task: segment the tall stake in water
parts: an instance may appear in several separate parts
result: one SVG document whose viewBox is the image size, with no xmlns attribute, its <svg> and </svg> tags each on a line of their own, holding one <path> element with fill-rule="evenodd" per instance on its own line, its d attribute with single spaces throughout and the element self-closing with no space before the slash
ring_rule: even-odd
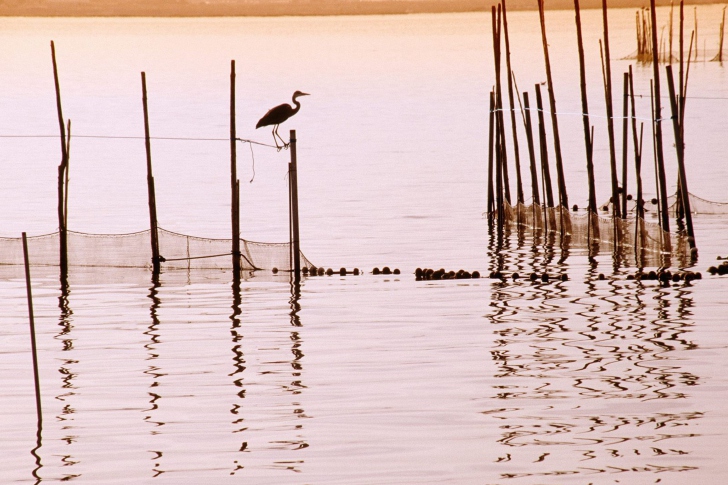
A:
<svg viewBox="0 0 728 485">
<path fill-rule="evenodd" d="M 547 83 L 551 113 L 555 153 L 560 205 L 568 210 L 568 197 L 566 191 L 562 160 L 556 105 L 551 72 L 545 26 L 544 9 L 544 0 L 538 0 L 539 11 L 542 39 L 547 78 Z"/>
<path fill-rule="evenodd" d="M 520 157 L 518 141 L 513 89 L 513 73 L 511 67 L 511 62 L 508 30 L 506 10 L 506 0 L 502 0 L 502 11 L 503 31 L 505 43 L 506 55 L 506 65 L 508 73 L 508 93 L 510 113 L 511 117 L 512 133 L 514 147 L 517 191 L 517 203 L 524 204 L 524 198 L 520 166 Z M 520 220 L 520 208 L 517 213 Z"/>
<path fill-rule="evenodd" d="M 533 139 L 532 126 L 530 111 L 530 106 L 528 92 L 523 92 L 523 100 L 525 108 L 525 113 L 524 120 L 528 146 L 530 171 L 532 182 L 532 197 L 534 205 L 540 205 L 540 199 L 539 195 L 537 171 L 535 157 L 535 152 Z"/>
<path fill-rule="evenodd" d="M 577 33 L 578 52 L 580 71 L 580 83 L 583 127 L 585 143 L 589 198 L 588 203 L 588 208 L 590 224 L 592 215 L 597 213 L 597 205 L 595 191 L 595 184 L 593 163 L 592 156 L 593 152 L 591 144 L 589 113 L 586 84 L 584 54 L 580 16 L 580 9 L 579 0 L 574 0 L 575 18 Z"/>
<path fill-rule="evenodd" d="M 291 230 L 292 238 L 291 245 L 293 253 L 293 266 L 294 280 L 297 284 L 300 280 L 301 269 L 300 262 L 300 248 L 299 225 L 298 200 L 297 172 L 296 134 L 295 130 L 290 130 L 290 150 L 291 156 L 289 166 L 290 200 L 291 206 Z"/>
<path fill-rule="evenodd" d="M 694 257 L 697 257 L 697 252 L 693 251 L 696 247 L 692 221 L 692 218 L 686 174 L 684 159 L 684 146 L 682 134 L 683 130 L 680 124 L 678 97 L 676 96 L 672 70 L 672 66 L 666 66 L 668 86 L 672 116 L 678 165 L 679 181 L 679 188 L 684 209 L 684 213 L 689 244 Z"/>
<path fill-rule="evenodd" d="M 507 161 L 507 154 L 505 148 L 505 136 L 502 91 L 500 78 L 501 70 L 501 51 L 500 47 L 501 41 L 501 27 L 502 23 L 501 14 L 501 5 L 498 3 L 497 16 L 495 7 L 492 7 L 493 39 L 494 56 L 496 77 L 496 118 L 499 131 L 499 136 L 496 137 L 496 146 L 502 147 L 499 151 L 501 159 L 501 172 L 503 180 L 503 189 L 506 201 L 511 204 L 510 188 Z"/>
<path fill-rule="evenodd" d="M 628 80 L 629 76 L 626 71 L 623 76 L 623 115 L 622 138 L 622 196 L 621 200 L 622 204 L 622 218 L 627 218 L 627 205 L 628 183 L 628 101 L 629 93 Z"/>
<path fill-rule="evenodd" d="M 150 232 L 152 253 L 153 273 L 156 276 L 160 271 L 160 261 L 158 231 L 155 189 L 152 168 L 149 120 L 148 117 L 148 103 L 145 72 L 141 72 L 141 77 L 142 85 L 145 138 L 146 159 L 148 194 L 148 200 L 150 220 Z"/>
<path fill-rule="evenodd" d="M 494 135 L 495 113 L 495 96 L 492 90 L 489 97 L 489 119 L 488 160 L 488 171 L 487 194 L 487 209 L 489 224 L 492 224 L 495 209 L 494 204 L 493 170 L 494 154 Z"/>
<path fill-rule="evenodd" d="M 39 376 L 37 352 L 32 296 L 27 238 L 26 233 L 23 231 L 22 236 L 25 270 L 27 298 L 29 317 L 32 356 L 34 377 L 36 404 L 38 427 L 40 429 L 42 425 L 42 418 L 41 395 Z"/>
<path fill-rule="evenodd" d="M 58 168 L 58 214 L 59 228 L 60 250 L 60 265 L 61 279 L 66 279 L 68 269 L 67 248 L 67 229 L 66 225 L 67 217 L 65 213 L 65 195 L 66 189 L 65 185 L 66 173 L 68 162 L 67 143 L 62 108 L 58 73 L 54 42 L 51 40 L 51 49 L 58 119 L 60 131 L 61 147 L 61 162 Z"/>
<path fill-rule="evenodd" d="M 604 59 L 603 59 L 605 71 L 604 78 L 608 133 L 610 157 L 610 164 L 612 188 L 613 215 L 616 217 L 621 217 L 621 209 L 619 196 L 616 160 L 615 138 L 614 133 L 613 106 L 612 86 L 611 77 L 611 66 L 609 44 L 608 17 L 607 12 L 607 0 L 602 0 L 603 33 L 604 35 Z"/>
<path fill-rule="evenodd" d="M 236 278 L 240 276 L 241 264 L 240 239 L 239 202 L 239 181 L 237 177 L 236 148 L 237 137 L 236 134 L 236 117 L 235 80 L 236 76 L 235 71 L 235 61 L 231 60 L 230 88 L 230 139 L 231 161 L 231 197 L 232 241 L 232 260 L 233 272 Z"/>
<path fill-rule="evenodd" d="M 660 225 L 663 231 L 669 232 L 669 222 L 667 200 L 667 188 L 664 164 L 662 132 L 661 121 L 661 99 L 659 75 L 659 48 L 657 38 L 657 28 L 655 0 L 650 0 L 653 65 L 654 87 L 654 102 L 653 121 L 655 133 L 655 149 L 656 167 L 658 179 L 660 215 Z"/>
</svg>

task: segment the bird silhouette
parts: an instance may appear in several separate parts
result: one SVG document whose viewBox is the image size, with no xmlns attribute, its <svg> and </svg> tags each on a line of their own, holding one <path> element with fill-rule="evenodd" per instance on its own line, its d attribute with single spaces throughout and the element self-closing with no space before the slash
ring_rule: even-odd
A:
<svg viewBox="0 0 728 485">
<path fill-rule="evenodd" d="M 297 101 L 297 97 L 310 95 L 301 91 L 297 91 L 292 95 L 292 100 L 295 108 L 286 103 L 279 105 L 269 110 L 258 122 L 255 129 L 265 126 L 273 126 L 272 134 L 277 148 L 280 152 L 280 148 L 286 148 L 290 145 L 282 139 L 278 133 L 278 129 L 279 125 L 287 120 L 298 112 L 302 105 Z M 283 146 L 279 146 L 278 139 L 283 143 Z"/>
</svg>

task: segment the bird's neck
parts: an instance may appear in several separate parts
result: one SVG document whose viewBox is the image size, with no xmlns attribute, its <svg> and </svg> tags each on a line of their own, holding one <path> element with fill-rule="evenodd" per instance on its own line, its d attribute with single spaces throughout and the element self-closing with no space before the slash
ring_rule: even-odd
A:
<svg viewBox="0 0 728 485">
<path fill-rule="evenodd" d="M 298 101 L 296 97 L 295 97 L 291 99 L 293 100 L 292 101 L 295 106 L 294 111 L 293 109 L 293 114 L 297 113 L 300 110 L 301 106 L 300 102 Z"/>
</svg>

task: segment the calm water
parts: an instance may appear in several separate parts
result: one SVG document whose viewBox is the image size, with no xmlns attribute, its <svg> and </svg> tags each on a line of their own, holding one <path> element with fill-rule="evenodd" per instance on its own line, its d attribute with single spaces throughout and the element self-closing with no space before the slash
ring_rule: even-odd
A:
<svg viewBox="0 0 728 485">
<path fill-rule="evenodd" d="M 257 274 L 234 286 L 227 272 L 166 272 L 157 284 L 142 270 L 71 270 L 68 297 L 62 297 L 55 271 L 33 268 L 44 420 L 39 434 L 35 414 L 24 280 L 0 279 L 0 434 L 0 474 L 4 482 L 169 483 L 515 483 L 724 483 L 728 476 L 722 463 L 728 440 L 728 332 L 724 328 L 728 280 L 704 274 L 718 255 L 728 255 L 728 220 L 705 216 L 695 219 L 703 281 L 667 287 L 625 280 L 635 263 L 600 253 L 592 263 L 578 250 L 567 254 L 513 234 L 501 256 L 508 271 L 567 273 L 568 282 L 540 283 L 486 280 L 417 282 L 411 273 L 417 266 L 476 269 L 487 273 L 497 262 L 484 221 L 488 92 L 493 82 L 489 15 L 471 14 L 293 19 L 0 19 L 0 135 L 56 135 L 57 129 L 49 41 L 56 40 L 65 116 L 72 119 L 74 135 L 143 135 L 140 71 L 147 72 L 153 136 L 224 138 L 228 135 L 229 61 L 238 62 L 238 136 L 271 142 L 270 131 L 253 129 L 258 117 L 299 89 L 311 93 L 289 127 L 298 131 L 302 250 L 314 263 L 329 267 L 399 266 L 403 275 L 309 278 L 296 291 L 284 276 Z M 138 139 L 74 138 L 71 145 L 70 229 L 95 233 L 129 232 L 147 228 L 144 144 Z M 152 145 L 160 224 L 169 230 L 209 237 L 229 236 L 229 147 L 227 141 L 154 141 Z M 701 62 L 691 67 L 686 132 L 690 190 L 706 199 L 725 201 L 728 83 L 723 65 L 702 61 L 703 40 L 710 56 L 716 47 L 720 7 L 699 8 Z M 55 230 L 55 176 L 60 157 L 57 138 L 0 138 L 0 237 Z M 286 153 L 259 147 L 239 146 L 243 237 L 263 241 L 287 241 Z M 583 206 L 587 196 L 579 100 L 573 13 L 546 13 L 570 200 Z M 590 103 L 595 128 L 599 200 L 609 197 L 608 155 L 598 51 L 601 12 L 584 12 Z M 510 14 L 515 73 L 522 90 L 545 80 L 536 13 Z M 621 111 L 621 76 L 634 49 L 634 10 L 614 10 L 610 15 L 615 101 Z M 650 67 L 635 66 L 637 92 L 649 94 Z M 674 191 L 675 165 L 667 128 L 668 179 Z M 650 99 L 639 99 L 637 115 L 646 116 Z"/>
</svg>

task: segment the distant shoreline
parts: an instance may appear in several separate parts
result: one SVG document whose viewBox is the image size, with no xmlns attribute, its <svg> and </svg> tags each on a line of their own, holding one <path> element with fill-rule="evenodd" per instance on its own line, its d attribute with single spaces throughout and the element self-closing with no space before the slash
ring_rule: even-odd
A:
<svg viewBox="0 0 728 485">
<path fill-rule="evenodd" d="M 459 13 L 488 11 L 496 3 L 492 0 L 279 0 L 169 0 L 163 1 L 125 0 L 6 0 L 0 4 L 0 17 L 249 17 L 375 15 L 433 13 Z M 637 8 L 650 6 L 648 0 L 610 0 L 609 8 Z M 536 0 L 512 0 L 506 3 L 509 10 L 535 10 L 537 6 Z M 546 7 L 552 10 L 573 9 L 573 0 L 546 0 Z M 582 9 L 601 8 L 601 0 L 582 0 L 581 5 Z M 700 0 L 689 0 L 686 5 L 724 4 L 726 1 Z M 670 6 L 669 0 L 657 0 L 658 6 Z M 676 8 L 680 2 L 675 2 Z"/>
</svg>

